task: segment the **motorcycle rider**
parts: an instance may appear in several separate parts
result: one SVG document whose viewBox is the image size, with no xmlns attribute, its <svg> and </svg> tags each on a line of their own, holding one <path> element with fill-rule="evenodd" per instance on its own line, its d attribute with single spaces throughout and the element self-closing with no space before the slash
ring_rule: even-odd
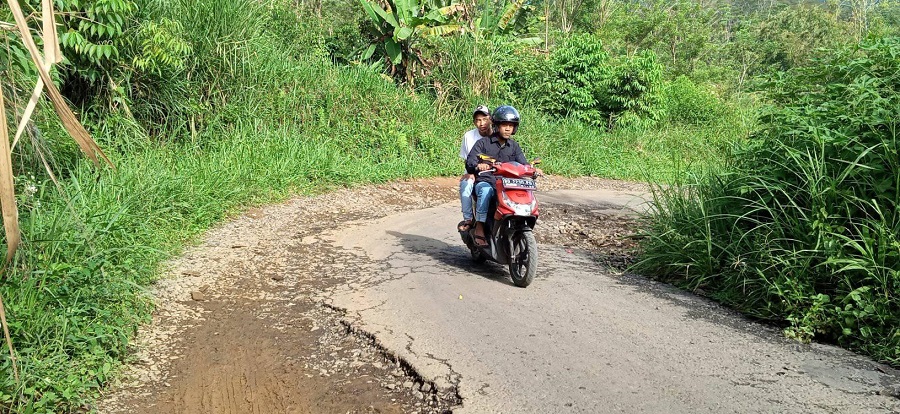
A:
<svg viewBox="0 0 900 414">
<path fill-rule="evenodd" d="M 466 132 L 463 136 L 459 156 L 465 162 L 472 147 L 481 139 L 491 134 L 491 116 L 490 109 L 484 105 L 479 105 L 474 110 L 472 114 L 472 120 L 475 128 Z M 476 175 L 466 172 L 460 178 L 459 192 L 463 219 L 458 225 L 458 230 L 463 232 L 469 230 L 473 224 L 472 199 L 472 193 Z"/>
<path fill-rule="evenodd" d="M 490 204 L 495 194 L 494 184 L 496 179 L 492 173 L 485 172 L 493 168 L 492 164 L 480 158 L 481 153 L 494 159 L 498 162 L 516 162 L 527 165 L 528 163 L 521 148 L 517 142 L 510 137 L 517 132 L 520 121 L 520 116 L 517 110 L 511 106 L 505 105 L 496 108 L 491 116 L 492 132 L 490 136 L 476 142 L 470 151 L 466 160 L 467 172 L 476 175 L 476 183 L 474 189 L 477 199 L 475 219 L 476 223 L 474 235 L 476 244 L 482 247 L 487 246 L 487 241 L 484 228 Z M 535 168 L 537 174 L 542 174 L 542 170 Z"/>
</svg>

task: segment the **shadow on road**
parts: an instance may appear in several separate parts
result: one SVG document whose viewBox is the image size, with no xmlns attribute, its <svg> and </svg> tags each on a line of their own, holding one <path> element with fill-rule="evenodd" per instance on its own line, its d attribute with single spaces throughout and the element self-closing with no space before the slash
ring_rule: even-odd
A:
<svg viewBox="0 0 900 414">
<path fill-rule="evenodd" d="M 407 252 L 419 253 L 427 255 L 443 264 L 456 268 L 462 271 L 475 274 L 490 280 L 505 284 L 510 286 L 514 286 L 508 277 L 504 267 L 493 262 L 488 261 L 482 264 L 475 264 L 471 258 L 469 251 L 461 241 L 459 245 L 452 245 L 440 240 L 424 236 L 408 234 L 392 231 L 386 231 L 390 235 L 396 237 Z"/>
</svg>

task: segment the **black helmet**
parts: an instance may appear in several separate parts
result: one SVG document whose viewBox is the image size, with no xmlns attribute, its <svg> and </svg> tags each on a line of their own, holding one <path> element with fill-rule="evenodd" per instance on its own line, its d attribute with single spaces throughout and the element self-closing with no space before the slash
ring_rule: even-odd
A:
<svg viewBox="0 0 900 414">
<path fill-rule="evenodd" d="M 518 111 L 514 107 L 507 105 L 496 107 L 491 117 L 494 133 L 497 129 L 497 126 L 501 123 L 510 123 L 514 124 L 513 134 L 517 133 L 518 126 L 520 122 L 520 116 Z"/>
</svg>

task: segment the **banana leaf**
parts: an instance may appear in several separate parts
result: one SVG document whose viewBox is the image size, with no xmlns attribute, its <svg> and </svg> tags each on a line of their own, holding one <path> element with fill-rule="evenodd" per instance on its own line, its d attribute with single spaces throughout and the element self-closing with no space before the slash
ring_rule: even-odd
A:
<svg viewBox="0 0 900 414">
<path fill-rule="evenodd" d="M 424 37 L 436 37 L 445 36 L 462 30 L 463 26 L 459 24 L 448 24 L 444 25 L 428 27 L 422 26 L 418 28 L 420 34 Z"/>
<path fill-rule="evenodd" d="M 370 44 L 364 52 L 361 58 L 361 60 L 366 60 L 372 57 L 376 49 L 376 45 L 374 44 Z"/>
<path fill-rule="evenodd" d="M 359 0 L 365 12 L 375 24 L 377 30 L 382 34 L 387 34 L 381 29 L 383 21 L 387 23 L 393 28 L 396 28 L 400 26 L 396 18 L 392 13 L 388 13 L 378 5 L 374 4 L 367 0 Z"/>
<path fill-rule="evenodd" d="M 419 7 L 416 0 L 393 0 L 394 11 L 398 17 L 398 21 L 407 25 L 410 25 L 412 19 L 419 15 Z"/>
<path fill-rule="evenodd" d="M 497 26 L 502 29 L 506 29 L 509 25 L 515 18 L 518 13 L 521 9 L 524 4 L 524 1 L 517 0 L 513 0 L 506 8 L 499 21 Z"/>
<path fill-rule="evenodd" d="M 391 61 L 395 65 L 399 65 L 402 61 L 402 50 L 399 44 L 392 39 L 387 39 L 385 42 L 385 49 Z"/>
<path fill-rule="evenodd" d="M 400 27 L 394 30 L 394 39 L 400 41 L 405 40 L 411 36 L 414 30 L 408 27 Z"/>
<path fill-rule="evenodd" d="M 435 22 L 446 23 L 447 17 L 451 15 L 464 9 L 464 5 L 457 3 L 448 6 L 435 9 L 433 9 L 425 15 L 425 19 Z"/>
</svg>

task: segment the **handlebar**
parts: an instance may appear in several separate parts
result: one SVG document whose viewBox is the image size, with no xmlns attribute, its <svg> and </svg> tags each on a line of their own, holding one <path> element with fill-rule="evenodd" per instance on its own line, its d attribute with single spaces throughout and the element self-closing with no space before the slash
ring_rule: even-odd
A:
<svg viewBox="0 0 900 414">
<path fill-rule="evenodd" d="M 491 169 L 478 172 L 477 175 L 480 175 L 488 173 L 493 173 L 497 171 L 497 169 L 495 168 L 491 168 Z M 537 179 L 539 177 L 543 176 L 543 174 L 540 174 L 535 171 L 536 172 L 532 175 L 533 179 Z"/>
</svg>

